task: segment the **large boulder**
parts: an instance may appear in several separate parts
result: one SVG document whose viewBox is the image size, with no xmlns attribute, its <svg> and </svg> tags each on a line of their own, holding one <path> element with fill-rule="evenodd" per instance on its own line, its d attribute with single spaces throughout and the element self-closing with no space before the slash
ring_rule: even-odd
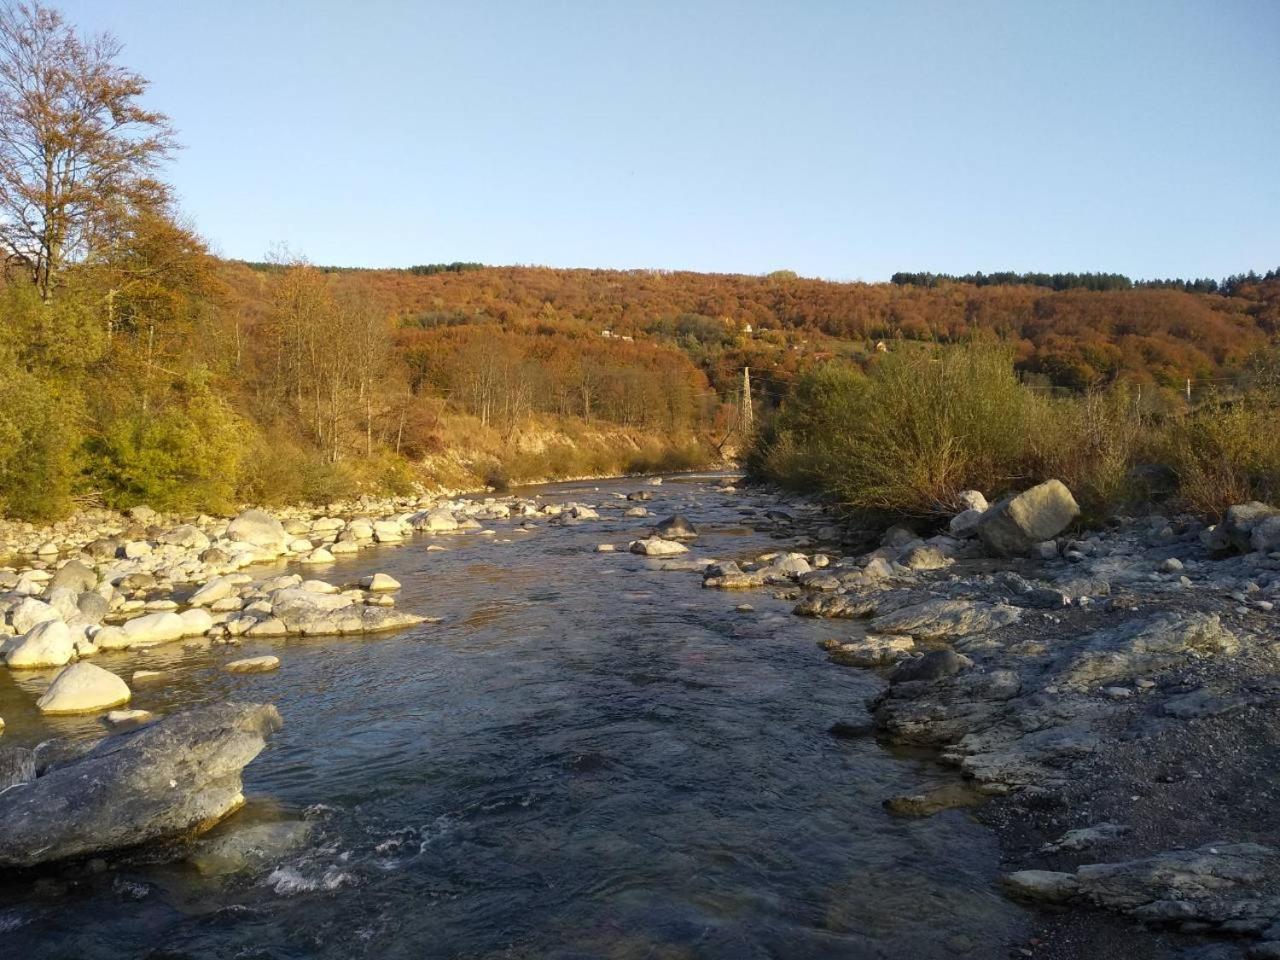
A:
<svg viewBox="0 0 1280 960">
<path fill-rule="evenodd" d="M 226 534 L 229 539 L 261 548 L 282 551 L 290 538 L 279 521 L 261 509 L 247 509 L 231 521 L 227 528 Z"/>
<path fill-rule="evenodd" d="M 175 714 L 145 728 L 105 739 L 81 757 L 0 794 L 0 866 L 25 867 L 203 832 L 243 804 L 241 771 L 263 748 L 266 737 L 281 727 L 281 716 L 271 704 L 218 703 Z"/>
<path fill-rule="evenodd" d="M 1002 556 L 1026 556 L 1036 544 L 1055 538 L 1079 515 L 1079 507 L 1068 488 L 1054 478 L 995 504 L 985 512 L 977 526 L 977 534 L 989 550 Z"/>
<path fill-rule="evenodd" d="M 35 669 L 62 666 L 72 661 L 75 652 L 74 641 L 69 625 L 60 620 L 49 620 L 38 623 L 10 648 L 6 656 L 6 664 L 13 669 Z"/>
<path fill-rule="evenodd" d="M 123 629 L 129 640 L 128 646 L 137 647 L 166 643 L 181 639 L 189 634 L 188 626 L 179 615 L 171 611 L 162 611 L 144 615 L 128 621 L 124 624 Z"/>
<path fill-rule="evenodd" d="M 128 702 L 132 692 L 122 679 L 109 671 L 90 663 L 82 661 L 67 667 L 58 673 L 44 694 L 37 702 L 37 706 L 42 713 L 56 715 L 92 713 L 104 711 Z"/>
</svg>

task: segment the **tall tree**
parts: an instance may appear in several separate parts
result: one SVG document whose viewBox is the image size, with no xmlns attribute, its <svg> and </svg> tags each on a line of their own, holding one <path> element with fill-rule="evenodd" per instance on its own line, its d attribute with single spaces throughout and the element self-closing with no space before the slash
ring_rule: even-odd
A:
<svg viewBox="0 0 1280 960">
<path fill-rule="evenodd" d="M 148 84 L 141 76 L 115 62 L 123 47 L 109 33 L 81 36 L 57 11 L 38 2 L 10 4 L 0 10 L 0 244 L 11 263 L 27 271 L 44 299 L 49 299 L 63 267 L 109 246 L 120 222 L 144 209 L 164 206 L 169 190 L 154 174 L 176 144 L 166 115 L 145 108 L 138 103 Z"/>
</svg>

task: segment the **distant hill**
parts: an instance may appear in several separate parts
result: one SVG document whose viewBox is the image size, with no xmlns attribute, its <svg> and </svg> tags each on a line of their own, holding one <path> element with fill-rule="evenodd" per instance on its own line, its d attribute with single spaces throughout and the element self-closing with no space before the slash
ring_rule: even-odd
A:
<svg viewBox="0 0 1280 960">
<path fill-rule="evenodd" d="M 1013 346 L 1020 370 L 1056 386 L 1078 389 L 1127 379 L 1177 388 L 1188 378 L 1209 379 L 1232 374 L 1254 353 L 1270 345 L 1280 327 L 1280 272 L 1238 275 L 1223 281 L 1153 281 L 1136 284 L 1117 274 L 996 274 L 954 278 L 933 274 L 898 274 L 894 283 L 843 283 L 801 278 L 785 270 L 766 276 L 657 271 L 491 267 L 458 263 L 393 270 L 363 270 L 360 275 L 390 303 L 408 330 L 488 322 L 514 328 L 669 341 L 679 344 L 705 369 L 717 390 L 728 396 L 742 365 L 760 368 L 764 390 L 779 389 L 809 360 L 835 354 L 867 356 L 879 341 L 955 342 L 978 336 L 993 336 Z M 229 263 L 228 271 L 247 273 L 264 266 Z M 1191 292 L 1213 285 L 1217 292 Z"/>
</svg>

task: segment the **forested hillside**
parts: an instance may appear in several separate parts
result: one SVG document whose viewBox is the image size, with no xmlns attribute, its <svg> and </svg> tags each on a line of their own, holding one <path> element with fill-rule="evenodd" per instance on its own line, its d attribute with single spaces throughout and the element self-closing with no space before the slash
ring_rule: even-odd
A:
<svg viewBox="0 0 1280 960">
<path fill-rule="evenodd" d="M 953 279 L 931 275 L 900 275 L 894 283 L 837 283 L 796 277 L 787 271 L 761 276 L 652 271 L 569 270 L 453 264 L 404 270 L 330 271 L 339 276 L 359 276 L 389 302 L 403 327 L 425 329 L 483 323 L 656 339 L 681 345 L 728 398 L 744 364 L 787 381 L 813 356 L 866 355 L 881 341 L 957 342 L 992 335 L 1013 347 L 1019 370 L 1057 386 L 1080 389 L 1126 380 L 1180 388 L 1186 379 L 1218 378 L 1238 371 L 1250 357 L 1270 344 L 1280 326 L 1280 275 L 1243 274 L 1224 281 L 1161 281 L 1139 286 L 1119 275 L 1007 275 Z M 1187 292 L 1211 286 L 1230 292 Z"/>
</svg>

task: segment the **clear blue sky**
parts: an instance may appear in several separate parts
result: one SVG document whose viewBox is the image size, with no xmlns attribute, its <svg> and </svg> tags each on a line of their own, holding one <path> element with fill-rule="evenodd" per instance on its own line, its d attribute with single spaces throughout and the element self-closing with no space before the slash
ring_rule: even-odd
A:
<svg viewBox="0 0 1280 960">
<path fill-rule="evenodd" d="M 186 147 L 170 172 L 186 210 L 220 254 L 256 259 L 281 242 L 317 263 L 380 266 L 459 260 L 575 266 L 680 268 L 754 273 L 782 268 L 835 279 L 886 279 L 894 270 L 1107 270 L 1139 277 L 1223 274 L 1280 265 L 1280 4 L 1276 0 L 1109 2 L 844 0 L 791 2 L 411 2 L 407 0 L 228 0 L 193 4 L 171 0 L 69 0 L 59 6 L 83 28 L 110 29 L 126 44 L 125 61 L 152 80 L 149 103 L 171 114 Z"/>
</svg>

